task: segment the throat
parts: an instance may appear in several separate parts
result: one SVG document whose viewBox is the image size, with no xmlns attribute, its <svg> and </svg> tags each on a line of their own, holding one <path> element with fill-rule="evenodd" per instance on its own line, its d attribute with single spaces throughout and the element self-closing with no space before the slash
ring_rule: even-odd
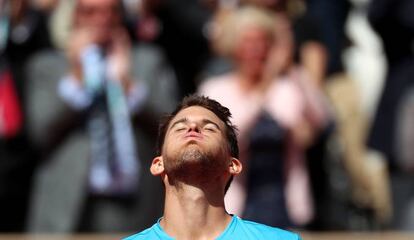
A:
<svg viewBox="0 0 414 240">
<path fill-rule="evenodd" d="M 179 189 L 168 189 L 166 195 L 166 202 L 164 216 L 160 223 L 167 234 L 177 239 L 214 239 L 220 235 L 231 221 L 231 216 L 226 213 L 224 206 L 223 194 L 218 193 L 214 194 L 205 192 L 194 186 L 184 186 Z"/>
<path fill-rule="evenodd" d="M 261 80 L 261 74 L 255 74 L 239 72 L 238 74 L 240 81 L 239 80 L 240 87 L 243 91 L 247 92 L 250 91 L 258 86 L 258 84 Z"/>
<path fill-rule="evenodd" d="M 165 216 L 160 222 L 161 226 L 167 234 L 175 239 L 189 239 L 193 240 L 210 239 L 215 239 L 222 234 L 230 223 L 232 219 L 232 217 L 223 211 L 219 214 L 202 214 L 196 212 L 196 213 L 185 214 L 181 217 L 175 216 L 174 217 L 168 216 L 170 217 Z"/>
</svg>

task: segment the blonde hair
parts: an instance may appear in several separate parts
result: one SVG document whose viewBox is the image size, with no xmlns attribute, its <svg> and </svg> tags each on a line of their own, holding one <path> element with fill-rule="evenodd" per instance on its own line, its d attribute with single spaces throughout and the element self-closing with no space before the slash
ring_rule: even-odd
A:
<svg viewBox="0 0 414 240">
<path fill-rule="evenodd" d="M 239 37 L 244 30 L 253 27 L 261 29 L 266 32 L 271 40 L 274 39 L 276 18 L 275 14 L 268 10 L 251 6 L 245 6 L 225 12 L 216 17 L 215 21 L 213 23 L 210 33 L 210 37 L 213 48 L 219 55 L 223 55 L 228 57 L 233 55 Z"/>
</svg>

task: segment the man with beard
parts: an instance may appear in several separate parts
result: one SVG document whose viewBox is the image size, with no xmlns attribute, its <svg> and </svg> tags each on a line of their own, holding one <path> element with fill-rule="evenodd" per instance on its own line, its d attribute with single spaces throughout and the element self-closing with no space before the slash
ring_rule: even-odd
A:
<svg viewBox="0 0 414 240">
<path fill-rule="evenodd" d="M 157 221 L 152 227 L 132 236 L 125 238 L 125 240 L 152 239 L 222 239 L 275 239 L 286 240 L 301 239 L 298 235 L 290 232 L 249 221 L 243 220 L 237 216 L 227 213 L 224 204 L 224 196 L 233 177 L 238 175 L 242 169 L 242 165 L 238 158 L 239 153 L 237 143 L 236 128 L 230 121 L 231 114 L 227 108 L 220 105 L 217 101 L 201 96 L 193 95 L 185 98 L 172 114 L 165 117 L 159 128 L 158 156 L 154 158 L 150 170 L 153 175 L 161 177 L 165 187 L 165 197 L 164 216 Z"/>
</svg>

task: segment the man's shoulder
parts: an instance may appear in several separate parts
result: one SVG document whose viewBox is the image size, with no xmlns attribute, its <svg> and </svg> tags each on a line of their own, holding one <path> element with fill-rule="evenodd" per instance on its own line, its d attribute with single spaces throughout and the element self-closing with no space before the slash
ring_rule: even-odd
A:
<svg viewBox="0 0 414 240">
<path fill-rule="evenodd" d="M 295 233 L 285 230 L 279 228 L 273 227 L 259 223 L 247 220 L 244 220 L 240 219 L 242 223 L 243 227 L 244 230 L 256 236 L 261 236 L 261 239 L 272 239 L 295 240 L 299 240 L 301 239 L 299 235 Z"/>
<path fill-rule="evenodd" d="M 155 237 L 157 236 L 156 235 L 153 231 L 152 227 L 150 228 L 148 228 L 140 232 L 135 234 L 122 239 L 123 240 L 132 240 L 149 239 L 159 239 Z"/>
<path fill-rule="evenodd" d="M 262 239 L 285 240 L 299 240 L 301 239 L 299 235 L 295 233 L 281 229 L 250 221 L 235 217 L 233 228 L 231 226 L 225 235 L 217 239 Z M 172 238 L 168 237 L 165 233 L 161 231 L 157 231 L 157 225 L 155 225 L 143 231 L 125 238 L 122 240 L 138 240 L 145 239 L 149 240 L 153 239 L 160 240 L 171 240 Z"/>
</svg>

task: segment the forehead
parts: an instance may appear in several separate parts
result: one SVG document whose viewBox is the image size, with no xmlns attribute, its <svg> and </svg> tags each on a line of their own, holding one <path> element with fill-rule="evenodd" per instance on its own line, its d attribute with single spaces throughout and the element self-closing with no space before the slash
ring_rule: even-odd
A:
<svg viewBox="0 0 414 240">
<path fill-rule="evenodd" d="M 203 107 L 197 106 L 192 106 L 187 108 L 183 109 L 177 113 L 175 117 L 171 120 L 170 127 L 172 123 L 173 123 L 177 120 L 184 118 L 187 118 L 188 120 L 192 120 L 194 121 L 206 119 L 212 121 L 217 124 L 221 127 L 225 126 L 224 122 L 213 112 Z"/>
</svg>

